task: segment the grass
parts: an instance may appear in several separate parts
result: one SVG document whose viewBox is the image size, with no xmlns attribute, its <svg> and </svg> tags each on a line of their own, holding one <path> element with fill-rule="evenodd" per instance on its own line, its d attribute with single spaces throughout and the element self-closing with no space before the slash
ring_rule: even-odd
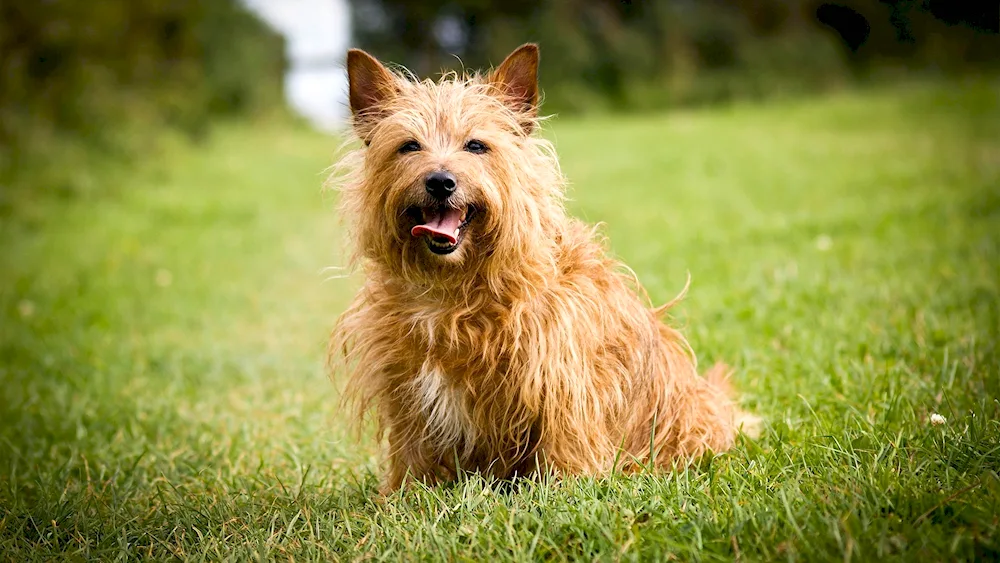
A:
<svg viewBox="0 0 1000 563">
<path fill-rule="evenodd" d="M 369 437 L 355 443 L 322 366 L 326 334 L 358 280 L 329 278 L 323 267 L 340 263 L 341 238 L 331 202 L 319 189 L 337 141 L 289 126 L 220 125 L 209 145 L 171 148 L 129 174 L 109 174 L 99 194 L 68 200 L 31 200 L 0 219 L 0 559 L 180 559 L 719 560 L 959 560 L 1000 558 L 1000 109 L 995 89 L 939 87 L 849 94 L 823 99 L 658 116 L 556 120 L 550 128 L 571 181 L 571 210 L 590 221 L 606 221 L 613 251 L 633 266 L 657 302 L 674 296 L 690 271 L 694 284 L 677 317 L 705 364 L 720 359 L 734 364 L 746 404 L 767 419 L 766 434 L 685 472 L 527 483 L 510 492 L 471 474 L 456 484 L 376 498 L 377 448 Z M 947 417 L 944 425 L 930 425 L 931 412 Z"/>
</svg>

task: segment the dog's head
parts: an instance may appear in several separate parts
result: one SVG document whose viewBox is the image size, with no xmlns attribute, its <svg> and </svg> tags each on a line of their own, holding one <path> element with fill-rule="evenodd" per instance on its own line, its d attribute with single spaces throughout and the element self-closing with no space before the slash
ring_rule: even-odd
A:
<svg viewBox="0 0 1000 563">
<path fill-rule="evenodd" d="M 347 62 L 354 130 L 365 145 L 351 158 L 352 177 L 342 186 L 342 205 L 352 224 L 360 255 L 405 276 L 430 279 L 475 269 L 496 269 L 551 243 L 562 211 L 562 178 L 549 143 L 532 135 L 538 125 L 538 47 L 530 43 L 517 49 L 489 74 L 461 77 L 450 73 L 437 82 L 415 80 L 404 74 L 393 73 L 364 51 L 350 50 Z"/>
</svg>

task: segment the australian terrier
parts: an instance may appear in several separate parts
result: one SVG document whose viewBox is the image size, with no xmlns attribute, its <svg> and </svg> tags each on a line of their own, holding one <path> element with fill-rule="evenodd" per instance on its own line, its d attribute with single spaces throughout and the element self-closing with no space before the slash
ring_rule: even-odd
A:
<svg viewBox="0 0 1000 563">
<path fill-rule="evenodd" d="M 391 71 L 362 50 L 351 50 L 346 59 L 354 130 L 364 145 L 344 157 L 338 177 L 342 210 L 356 246 L 355 261 L 365 275 L 363 286 L 338 323 L 331 341 L 331 359 L 341 360 L 349 375 L 347 396 L 356 400 L 359 417 L 374 409 L 380 434 L 389 441 L 384 491 L 395 490 L 410 479 L 433 483 L 454 479 L 459 470 L 478 471 L 501 478 L 545 472 L 592 475 L 686 462 L 706 452 L 730 449 L 743 423 L 756 420 L 736 407 L 727 386 L 727 370 L 719 365 L 701 377 L 685 337 L 659 319 L 669 304 L 653 309 L 630 269 L 607 256 L 603 241 L 590 227 L 565 213 L 563 178 L 551 143 L 538 137 L 538 46 L 529 43 L 511 53 L 499 67 L 484 75 L 446 75 L 436 83 Z"/>
</svg>

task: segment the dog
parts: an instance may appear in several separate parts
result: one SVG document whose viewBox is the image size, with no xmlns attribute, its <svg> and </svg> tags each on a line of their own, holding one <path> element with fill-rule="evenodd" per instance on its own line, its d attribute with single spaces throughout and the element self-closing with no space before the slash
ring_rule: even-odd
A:
<svg viewBox="0 0 1000 563">
<path fill-rule="evenodd" d="M 682 335 L 659 318 L 674 302 L 654 309 L 632 271 L 606 254 L 605 242 L 592 228 L 567 215 L 564 205 L 565 182 L 552 144 L 536 135 L 539 126 L 538 45 L 525 43 L 491 72 L 420 81 L 405 71 L 392 72 L 363 50 L 349 50 L 346 63 L 353 130 L 362 143 L 343 158 L 334 179 L 354 249 L 353 264 L 364 272 L 364 284 L 337 323 L 329 347 L 334 372 L 349 372 L 345 396 L 356 404 L 359 418 L 374 410 L 380 438 L 389 444 L 382 490 L 389 493 L 414 480 L 433 485 L 455 479 L 460 471 L 476 471 L 502 479 L 547 473 L 595 475 L 688 463 L 705 453 L 726 451 L 756 419 L 737 407 L 727 383 L 727 368 L 719 365 L 700 377 L 692 351 Z"/>
</svg>

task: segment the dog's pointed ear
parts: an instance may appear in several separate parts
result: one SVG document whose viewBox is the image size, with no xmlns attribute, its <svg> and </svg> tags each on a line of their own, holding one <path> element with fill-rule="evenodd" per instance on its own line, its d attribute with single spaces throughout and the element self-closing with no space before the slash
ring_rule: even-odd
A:
<svg viewBox="0 0 1000 563">
<path fill-rule="evenodd" d="M 347 56 L 347 71 L 349 83 L 349 99 L 355 127 L 364 139 L 366 135 L 362 132 L 378 119 L 380 109 L 386 101 L 395 95 L 397 90 L 394 75 L 376 59 L 364 51 L 357 49 L 349 49 Z"/>
<path fill-rule="evenodd" d="M 539 48 L 537 44 L 527 43 L 517 48 L 497 67 L 489 74 L 489 82 L 498 88 L 505 101 L 511 108 L 520 113 L 526 114 L 532 118 L 529 123 L 524 124 L 529 134 L 534 126 L 534 118 L 537 113 L 537 107 L 539 94 L 537 76 L 539 61 Z"/>
</svg>

